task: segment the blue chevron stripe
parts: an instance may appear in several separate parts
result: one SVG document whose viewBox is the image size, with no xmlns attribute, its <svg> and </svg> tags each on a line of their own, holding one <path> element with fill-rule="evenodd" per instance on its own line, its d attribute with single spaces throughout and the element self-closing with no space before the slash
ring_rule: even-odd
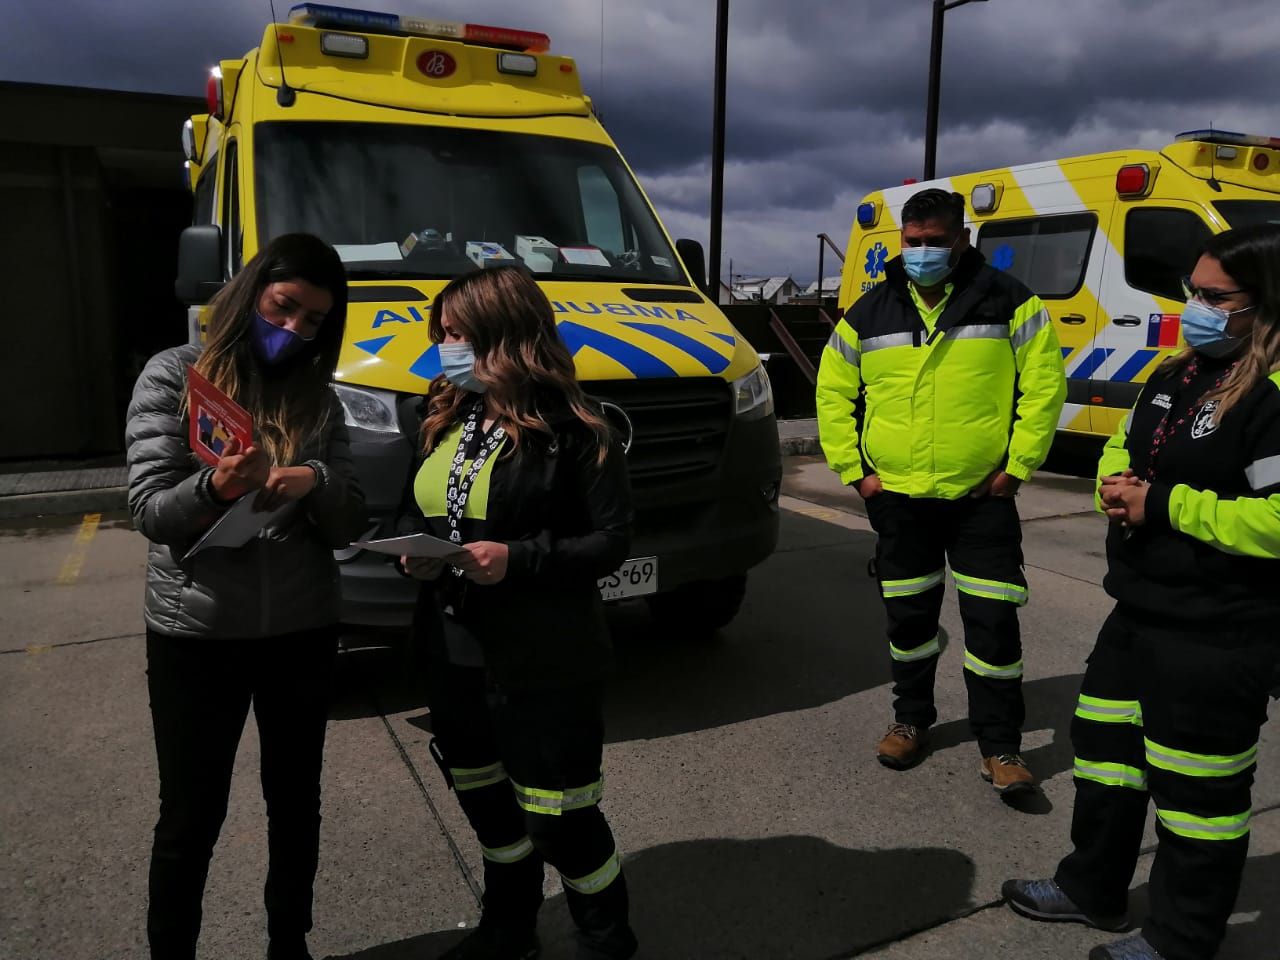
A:
<svg viewBox="0 0 1280 960">
<path fill-rule="evenodd" d="M 1081 379 L 1090 378 L 1115 350 L 1111 348 L 1096 348 L 1084 359 L 1085 360 L 1070 373 L 1070 377 Z"/>
<path fill-rule="evenodd" d="M 386 336 L 362 341 L 354 342 L 354 346 L 367 353 L 375 356 L 390 342 L 395 338 L 395 334 Z"/>
<path fill-rule="evenodd" d="M 562 319 L 558 324 L 559 333 L 571 353 L 575 355 L 584 346 L 590 347 L 615 360 L 638 378 L 677 377 L 676 371 L 658 358 L 630 343 L 592 328 Z"/>
<path fill-rule="evenodd" d="M 720 374 L 729 364 L 729 359 L 702 343 L 686 335 L 659 324 L 626 321 L 622 325 L 640 331 L 678 348 L 692 356 L 705 366 L 712 374 Z"/>
<path fill-rule="evenodd" d="M 1132 382 L 1135 376 L 1139 374 L 1154 357 L 1158 356 L 1159 350 L 1146 349 L 1138 351 L 1116 370 L 1109 379 L 1118 382 Z"/>
<path fill-rule="evenodd" d="M 433 344 L 430 348 L 423 353 L 409 368 L 409 372 L 426 380 L 432 380 L 442 372 L 438 345 Z"/>
</svg>

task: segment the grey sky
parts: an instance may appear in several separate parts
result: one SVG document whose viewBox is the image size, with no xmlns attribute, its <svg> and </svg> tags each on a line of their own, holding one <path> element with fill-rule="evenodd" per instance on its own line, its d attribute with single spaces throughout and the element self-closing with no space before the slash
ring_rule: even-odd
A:
<svg viewBox="0 0 1280 960">
<path fill-rule="evenodd" d="M 1269 0 L 991 0 L 954 10 L 947 17 L 938 169 L 941 175 L 1130 146 L 1160 147 L 1182 130 L 1209 126 L 1280 136 L 1275 90 L 1280 86 L 1280 7 Z M 843 247 L 857 201 L 866 192 L 919 175 L 922 159 L 930 0 L 731 0 L 724 269 L 750 273 L 790 273 L 806 281 L 816 273 L 816 233 L 826 231 Z M 551 34 L 553 50 L 576 58 L 603 117 L 673 234 L 707 240 L 714 0 L 603 0 L 604 75 L 600 73 L 602 0 L 433 0 L 373 0 L 351 6 L 541 30 Z M 9 4 L 0 38 L 0 79 L 199 95 L 208 65 L 256 46 L 269 16 L 267 0 L 188 2 L 65 0 L 55 4 Z M 281 0 L 275 9 L 283 18 L 290 2 Z"/>
</svg>

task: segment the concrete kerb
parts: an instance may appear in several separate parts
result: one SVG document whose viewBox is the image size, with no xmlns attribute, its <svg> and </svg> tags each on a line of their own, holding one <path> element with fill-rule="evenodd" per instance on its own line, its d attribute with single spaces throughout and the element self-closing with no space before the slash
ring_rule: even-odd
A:
<svg viewBox="0 0 1280 960">
<path fill-rule="evenodd" d="M 127 487 L 120 486 L 86 490 L 61 491 L 4 496 L 0 497 L 0 520 L 6 520 L 48 515 L 56 515 L 123 510 L 127 505 Z"/>
</svg>

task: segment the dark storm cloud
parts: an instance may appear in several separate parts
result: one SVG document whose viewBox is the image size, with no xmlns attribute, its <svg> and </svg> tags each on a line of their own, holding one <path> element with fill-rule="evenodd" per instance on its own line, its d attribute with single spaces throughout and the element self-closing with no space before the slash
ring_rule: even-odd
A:
<svg viewBox="0 0 1280 960">
<path fill-rule="evenodd" d="M 988 0 L 947 14 L 939 166 L 943 174 L 1130 146 L 1161 147 L 1179 130 L 1210 125 L 1278 133 L 1272 94 L 1280 78 L 1274 51 L 1278 27 L 1271 0 L 1111 0 Z M 726 179 L 726 253 L 740 272 L 813 274 L 814 234 L 824 230 L 843 243 L 859 196 L 920 174 L 931 3 L 926 0 L 872 3 L 861 0 L 732 0 Z M 364 5 L 426 16 L 540 29 L 552 35 L 553 49 L 573 56 L 603 118 L 674 234 L 707 237 L 714 7 L 712 0 L 605 0 L 601 75 L 601 0 L 565 0 L 535 5 L 504 0 L 368 0 Z M 199 95 L 208 65 L 256 46 L 269 15 L 266 0 L 181 3 L 138 0 L 118 4 L 67 0 L 57 4 L 15 6 L 0 40 L 0 78 Z"/>
</svg>

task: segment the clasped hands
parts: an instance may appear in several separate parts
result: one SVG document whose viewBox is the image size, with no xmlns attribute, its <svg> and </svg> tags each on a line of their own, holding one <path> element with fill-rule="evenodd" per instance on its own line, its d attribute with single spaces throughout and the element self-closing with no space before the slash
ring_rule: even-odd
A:
<svg viewBox="0 0 1280 960">
<path fill-rule="evenodd" d="M 457 567 L 470 582 L 485 585 L 492 585 L 504 580 L 508 567 L 509 549 L 506 543 L 490 541 L 478 541 L 462 545 L 459 553 L 444 559 L 401 556 L 401 565 L 409 575 L 419 580 L 432 581 L 440 577 L 448 566 Z"/>
<path fill-rule="evenodd" d="M 1122 474 L 1101 477 L 1098 494 L 1105 511 L 1110 520 L 1120 522 L 1126 526 L 1133 527 L 1142 525 L 1145 521 L 1145 501 L 1151 484 L 1139 478 L 1132 469 L 1126 469 Z"/>
</svg>

